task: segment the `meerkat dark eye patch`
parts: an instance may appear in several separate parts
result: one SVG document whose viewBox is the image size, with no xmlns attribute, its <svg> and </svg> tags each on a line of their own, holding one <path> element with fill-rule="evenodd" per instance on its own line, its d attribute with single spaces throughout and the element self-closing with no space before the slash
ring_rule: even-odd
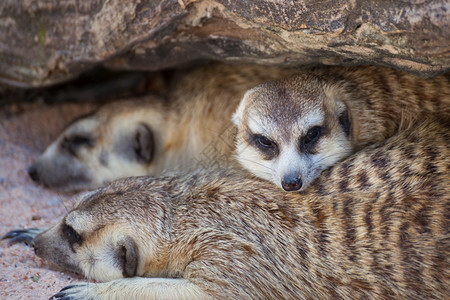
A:
<svg viewBox="0 0 450 300">
<path fill-rule="evenodd" d="M 66 137 L 65 136 L 61 142 L 61 147 L 66 150 L 69 151 L 72 155 L 76 155 L 76 154 L 80 147 L 93 147 L 95 146 L 95 142 L 93 138 L 92 137 L 78 134 L 77 134 L 69 136 Z"/>
<path fill-rule="evenodd" d="M 266 160 L 273 159 L 279 153 L 278 146 L 277 144 L 268 138 L 262 135 L 258 134 L 250 134 L 250 139 L 251 143 L 261 151 L 264 155 Z"/>
<path fill-rule="evenodd" d="M 259 147 L 267 149 L 267 148 L 271 148 L 275 147 L 275 143 L 273 142 L 269 139 L 261 135 L 255 135 L 254 138 L 257 143 Z"/>
<path fill-rule="evenodd" d="M 70 226 L 66 224 L 64 224 L 62 228 L 62 231 L 63 235 L 67 240 L 69 244 L 73 251 L 73 245 L 76 244 L 81 244 L 82 242 L 82 237 Z"/>
<path fill-rule="evenodd" d="M 133 148 L 136 155 L 138 159 L 144 162 L 148 163 L 152 160 L 154 153 L 154 136 L 152 131 L 146 124 L 140 123 L 135 132 L 133 144 Z"/>
<path fill-rule="evenodd" d="M 308 131 L 304 137 L 303 138 L 305 144 L 309 144 L 314 142 L 318 140 L 320 137 L 322 133 L 322 127 L 320 126 L 315 126 L 308 130 Z"/>
<path fill-rule="evenodd" d="M 116 260 L 118 264 L 122 269 L 122 273 L 124 277 L 131 277 L 136 276 L 137 271 L 138 259 L 138 255 L 137 246 L 131 238 L 126 238 L 120 242 L 116 251 Z"/>
<path fill-rule="evenodd" d="M 351 128 L 351 123 L 347 109 L 340 114 L 340 115 L 338 119 L 339 124 L 347 137 L 348 135 L 349 137 Z"/>
<path fill-rule="evenodd" d="M 312 153 L 315 145 L 322 135 L 325 129 L 321 126 L 315 126 L 311 128 L 310 128 L 306 134 L 300 139 L 300 147 L 301 151 L 305 152 L 309 152 Z"/>
</svg>

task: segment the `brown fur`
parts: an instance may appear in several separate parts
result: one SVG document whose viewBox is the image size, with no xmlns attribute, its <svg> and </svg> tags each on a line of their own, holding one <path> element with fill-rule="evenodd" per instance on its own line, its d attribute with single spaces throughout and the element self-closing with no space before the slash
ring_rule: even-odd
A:
<svg viewBox="0 0 450 300">
<path fill-rule="evenodd" d="M 262 82 L 282 78 L 294 73 L 290 70 L 253 65 L 208 64 L 200 67 L 174 72 L 175 76 L 167 82 L 168 87 L 161 91 L 162 97 L 150 96 L 107 104 L 94 113 L 73 123 L 47 149 L 44 153 L 29 169 L 30 176 L 36 181 L 52 188 L 68 191 L 97 188 L 117 178 L 144 175 L 158 175 L 166 171 L 193 169 L 209 166 L 219 161 L 222 167 L 232 164 L 231 154 L 234 148 L 235 129 L 230 120 L 233 112 L 246 90 Z M 141 124 L 146 126 L 155 138 L 139 146 L 145 150 L 145 146 L 150 146 L 149 152 L 153 152 L 152 158 L 144 161 L 135 155 L 136 141 Z M 71 153 L 61 146 L 65 140 L 69 142 L 74 135 L 84 137 L 88 136 L 92 141 L 91 145 L 80 145 Z"/>
<path fill-rule="evenodd" d="M 38 255 L 52 262 L 63 260 L 75 262 L 79 271 L 90 278 L 105 280 L 99 274 L 101 259 L 91 261 L 81 269 L 80 256 L 89 252 L 95 258 L 98 251 L 114 255 L 117 243 L 128 246 L 132 240 L 139 251 L 135 276 L 173 278 L 169 279 L 121 279 L 120 273 L 135 260 L 110 267 L 119 275 L 107 279 L 106 283 L 92 284 L 69 288 L 61 293 L 78 299 L 82 297 L 117 299 L 123 297 L 153 299 L 188 298 L 237 299 L 365 299 L 446 299 L 450 292 L 450 238 L 449 234 L 450 184 L 450 134 L 448 120 L 424 122 L 413 130 L 407 130 L 379 145 L 364 149 L 324 173 L 312 187 L 303 193 L 285 193 L 259 179 L 244 177 L 235 171 L 202 172 L 181 177 L 123 179 L 87 196 L 72 209 L 60 224 L 37 236 L 33 243 Z M 82 242 L 72 244 L 73 251 L 66 250 L 68 237 L 60 232 L 63 225 L 68 223 L 82 236 Z"/>
<path fill-rule="evenodd" d="M 29 169 L 30 176 L 36 181 L 55 189 L 69 191 L 99 187 L 117 178 L 144 175 L 158 175 L 165 171 L 205 167 L 216 164 L 224 168 L 234 164 L 231 154 L 234 149 L 236 130 L 230 123 L 231 116 L 247 90 L 261 83 L 290 76 L 296 73 L 301 75 L 276 83 L 290 90 L 297 88 L 296 95 L 305 95 L 307 89 L 321 93 L 328 84 L 330 93 L 343 94 L 343 99 L 350 108 L 354 126 L 355 148 L 360 148 L 374 142 L 383 140 L 395 133 L 406 107 L 412 115 L 428 111 L 449 112 L 449 83 L 444 76 L 431 79 L 420 78 L 387 68 L 377 67 L 342 68 L 321 68 L 314 70 L 293 70 L 254 65 L 235 65 L 213 63 L 183 71 L 176 71 L 161 93 L 164 97 L 148 96 L 142 99 L 132 99 L 106 105 L 94 114 L 70 125 Z M 147 125 L 154 138 L 150 144 L 153 152 L 152 159 L 143 162 L 134 156 L 133 142 L 136 138 L 137 128 L 142 124 Z M 77 153 L 71 153 L 60 147 L 64 140 L 69 140 L 75 131 L 76 135 L 87 136 L 93 140 L 93 145 L 77 147 Z M 277 115 L 291 111 L 276 97 L 270 109 L 262 107 L 270 115 Z M 300 97 L 295 99 L 300 106 L 310 106 L 309 102 Z M 87 120 L 94 122 L 81 131 Z M 336 128 L 337 124 L 330 119 L 330 126 Z"/>
<path fill-rule="evenodd" d="M 432 78 L 424 78 L 391 68 L 375 66 L 345 68 L 341 67 L 332 67 L 327 70 L 317 70 L 317 74 L 331 86 L 331 95 L 334 88 L 342 90 L 336 93 L 337 99 L 343 91 L 342 100 L 348 107 L 354 130 L 353 137 L 356 149 L 387 139 L 397 133 L 402 126 L 407 128 L 411 120 L 419 118 L 424 114 L 433 113 L 442 114 L 443 117 L 450 117 L 450 77 L 446 75 L 439 76 Z"/>
<path fill-rule="evenodd" d="M 163 129 L 168 140 L 166 148 L 176 147 L 182 151 L 190 143 L 195 145 L 200 153 L 211 142 L 218 153 L 228 156 L 233 149 L 235 130 L 231 123 L 231 116 L 246 91 L 258 84 L 292 75 L 295 71 L 291 69 L 284 69 L 255 65 L 235 65 L 216 63 L 212 63 L 205 66 L 191 69 L 176 74 L 167 97 L 171 99 L 168 109 L 170 118 L 166 124 L 169 128 Z"/>
</svg>

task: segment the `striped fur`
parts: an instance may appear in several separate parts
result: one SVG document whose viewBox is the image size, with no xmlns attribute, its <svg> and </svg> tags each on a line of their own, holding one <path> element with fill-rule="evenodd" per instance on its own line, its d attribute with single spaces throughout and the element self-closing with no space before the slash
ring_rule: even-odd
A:
<svg viewBox="0 0 450 300">
<path fill-rule="evenodd" d="M 426 121 L 412 130 L 406 130 L 379 145 L 366 148 L 327 171 L 307 190 L 301 193 L 285 193 L 259 179 L 246 177 L 237 171 L 219 171 L 201 172 L 184 176 L 155 178 L 143 177 L 118 180 L 81 200 L 59 224 L 34 238 L 34 246 L 38 255 L 54 263 L 62 258 L 77 263 L 76 269 L 89 278 L 98 279 L 95 274 L 119 274 L 103 283 L 68 288 L 62 292 L 66 297 L 97 299 L 168 299 L 176 295 L 177 299 L 367 299 L 446 299 L 450 293 L 450 146 L 450 129 L 447 119 L 438 122 Z M 130 275 L 149 278 L 122 278 L 128 262 L 115 263 L 116 240 L 131 241 L 139 251 L 135 273 Z M 81 237 L 81 242 L 70 245 L 74 251 L 62 252 L 69 240 L 60 228 L 68 223 Z M 88 253 L 97 259 L 81 259 Z M 102 273 L 101 267 L 111 271 Z"/>
</svg>

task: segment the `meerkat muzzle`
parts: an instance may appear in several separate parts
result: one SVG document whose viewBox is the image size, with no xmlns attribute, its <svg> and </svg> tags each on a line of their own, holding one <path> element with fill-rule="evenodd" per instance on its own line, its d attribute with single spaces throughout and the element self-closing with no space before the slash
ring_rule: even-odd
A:
<svg viewBox="0 0 450 300">
<path fill-rule="evenodd" d="M 294 191 L 299 190 L 302 186 L 302 181 L 299 177 L 298 174 L 289 174 L 284 177 L 281 183 L 282 186 L 285 191 Z"/>
</svg>

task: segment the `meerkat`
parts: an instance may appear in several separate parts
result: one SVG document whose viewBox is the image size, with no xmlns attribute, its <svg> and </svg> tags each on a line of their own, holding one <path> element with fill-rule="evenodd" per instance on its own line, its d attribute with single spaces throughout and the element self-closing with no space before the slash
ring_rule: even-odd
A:
<svg viewBox="0 0 450 300">
<path fill-rule="evenodd" d="M 428 79 L 419 77 L 386 67 L 366 66 L 368 67 L 336 67 L 318 68 L 300 72 L 292 77 L 258 85 L 247 92 L 232 118 L 238 130 L 238 136 L 236 140 L 236 156 L 241 165 L 255 175 L 275 184 L 286 191 L 303 191 L 326 169 L 355 152 L 369 145 L 382 141 L 398 132 L 401 127 L 408 127 L 409 121 L 425 114 L 438 112 L 450 118 L 450 77 L 445 75 Z"/>
<path fill-rule="evenodd" d="M 31 179 L 51 188 L 64 191 L 74 191 L 97 188 L 117 178 L 144 175 L 157 175 L 167 171 L 203 167 L 219 162 L 224 168 L 233 163 L 232 154 L 234 147 L 235 129 L 230 120 L 233 113 L 246 90 L 260 83 L 285 77 L 294 72 L 292 70 L 253 65 L 231 65 L 215 63 L 183 71 L 174 72 L 174 79 L 168 80 L 166 89 L 161 92 L 162 96 L 147 96 L 143 98 L 116 102 L 104 105 L 96 112 L 74 122 L 63 131 L 60 135 L 28 169 Z"/>
<path fill-rule="evenodd" d="M 233 171 L 201 171 L 178 177 L 140 177 L 121 179 L 83 197 L 58 224 L 47 230 L 31 230 L 13 231 L 4 236 L 13 242 L 28 241 L 34 248 L 36 254 L 62 268 L 82 274 L 88 278 L 103 282 L 67 286 L 51 299 L 348 299 L 446 299 L 450 292 L 450 241 L 449 237 L 450 173 L 449 120 L 425 122 L 412 130 L 406 130 L 379 145 L 365 148 L 327 171 L 327 176 L 321 176 L 305 193 L 286 193 L 261 179 Z"/>
</svg>

